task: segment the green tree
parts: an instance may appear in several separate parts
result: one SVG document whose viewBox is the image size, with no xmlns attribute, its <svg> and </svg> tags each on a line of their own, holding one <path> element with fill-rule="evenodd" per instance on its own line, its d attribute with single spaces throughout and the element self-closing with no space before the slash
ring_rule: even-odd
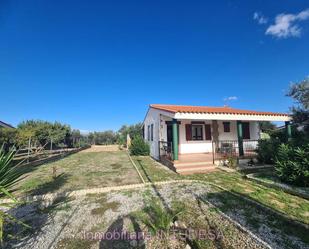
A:
<svg viewBox="0 0 309 249">
<path fill-rule="evenodd" d="M 308 136 L 309 132 L 309 77 L 302 81 L 291 85 L 289 90 L 287 94 L 287 96 L 292 97 L 295 101 L 295 105 L 291 108 L 293 115 L 293 122 L 298 126 L 304 126 L 304 130 L 307 134 Z"/>
<path fill-rule="evenodd" d="M 276 125 L 271 122 L 267 121 L 261 121 L 263 122 L 259 122 L 259 126 L 260 130 L 263 130 L 261 131 L 266 132 L 274 130 L 276 127 Z"/>
<path fill-rule="evenodd" d="M 64 145 L 69 146 L 69 141 L 71 138 L 71 128 L 67 125 L 62 124 L 58 122 L 51 123 L 46 121 L 36 120 L 28 120 L 19 124 L 17 127 L 19 135 L 19 143 L 26 146 L 30 135 L 32 143 L 42 146 L 46 146 L 48 147 L 52 145 L 54 147 L 63 147 Z"/>
<path fill-rule="evenodd" d="M 143 134 L 142 127 L 142 123 L 136 123 L 138 124 L 128 125 L 124 125 L 119 129 L 118 134 L 118 143 L 123 144 L 127 143 L 126 142 L 127 135 L 128 133 L 133 140 L 135 137 L 142 136 Z"/>
<path fill-rule="evenodd" d="M 0 145 L 3 145 L 5 151 L 6 151 L 15 144 L 16 144 L 17 139 L 17 135 L 18 131 L 16 129 L 12 128 L 0 128 Z"/>
</svg>

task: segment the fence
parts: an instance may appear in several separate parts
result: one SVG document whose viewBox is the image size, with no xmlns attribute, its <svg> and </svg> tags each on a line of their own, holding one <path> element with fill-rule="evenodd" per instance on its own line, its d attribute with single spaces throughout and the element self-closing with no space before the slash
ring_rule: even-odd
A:
<svg viewBox="0 0 309 249">
<path fill-rule="evenodd" d="M 231 157 L 235 157 L 239 158 L 239 151 L 238 140 L 222 140 L 214 142 L 213 140 L 212 145 L 213 160 L 225 159 L 226 158 Z M 240 157 L 243 158 L 253 158 L 257 156 L 256 150 L 258 146 L 258 140 L 244 140 L 243 143 L 243 147 L 244 155 Z M 159 158 L 163 158 L 167 159 L 171 161 L 173 160 L 173 151 L 172 142 L 163 141 L 159 141 Z"/>
<path fill-rule="evenodd" d="M 169 160 L 173 160 L 173 151 L 172 142 L 160 141 L 159 142 L 159 158 L 164 157 Z"/>
<path fill-rule="evenodd" d="M 239 145 L 237 140 L 220 140 L 222 141 L 213 142 L 213 154 L 214 160 L 227 158 L 228 157 L 239 157 Z M 256 150 L 258 146 L 258 140 L 244 140 L 243 143 L 243 150 L 244 154 L 241 158 L 252 158 L 256 156 Z"/>
<path fill-rule="evenodd" d="M 66 153 L 75 150 L 75 148 L 68 148 L 53 150 L 46 150 L 38 148 L 35 148 L 31 150 L 25 149 L 18 149 L 13 159 L 13 162 L 16 163 L 22 162 L 24 163 L 28 163 L 34 161 L 39 160 L 57 155 L 65 154 Z"/>
</svg>

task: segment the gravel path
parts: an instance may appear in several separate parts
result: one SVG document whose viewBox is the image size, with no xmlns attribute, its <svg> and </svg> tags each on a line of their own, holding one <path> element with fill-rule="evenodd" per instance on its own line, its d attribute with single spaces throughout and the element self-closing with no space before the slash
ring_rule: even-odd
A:
<svg viewBox="0 0 309 249">
<path fill-rule="evenodd" d="M 155 197 L 170 209 L 175 201 L 184 203 L 197 213 L 202 212 L 193 220 L 199 220 L 199 217 L 207 216 L 208 222 L 214 223 L 218 230 L 223 233 L 223 242 L 231 248 L 265 248 L 246 233 L 238 229 L 229 221 L 217 213 L 212 211 L 207 203 L 202 203 L 202 208 L 198 210 L 196 200 L 197 196 L 203 196 L 214 191 L 212 187 L 198 183 L 184 184 L 183 182 L 170 185 L 163 185 L 155 187 L 147 187 L 143 189 L 135 190 L 111 192 L 106 194 L 90 195 L 76 199 L 65 199 L 57 200 L 52 206 L 44 207 L 34 203 L 30 205 L 25 205 L 14 210 L 13 214 L 22 219 L 33 227 L 32 233 L 26 232 L 20 234 L 21 226 L 16 226 L 11 229 L 12 234 L 19 234 L 18 239 L 10 241 L 6 248 L 22 248 L 26 249 L 35 248 L 39 249 L 52 248 L 107 248 L 104 241 L 96 240 L 89 240 L 89 235 L 93 236 L 97 231 L 97 234 L 102 234 L 120 226 L 124 229 L 128 231 L 137 225 L 138 229 L 145 230 L 144 226 L 131 214 L 139 212 Z M 121 244 L 116 248 L 133 248 L 137 241 L 130 241 L 129 244 Z M 153 240 L 143 241 L 143 248 L 149 248 Z M 191 223 L 192 217 L 191 213 L 186 222 L 194 227 L 197 224 Z"/>
</svg>

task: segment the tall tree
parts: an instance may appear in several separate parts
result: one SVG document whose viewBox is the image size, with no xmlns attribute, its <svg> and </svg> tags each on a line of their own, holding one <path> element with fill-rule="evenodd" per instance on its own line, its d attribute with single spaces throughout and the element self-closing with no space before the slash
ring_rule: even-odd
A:
<svg viewBox="0 0 309 249">
<path fill-rule="evenodd" d="M 307 77 L 307 78 L 300 82 L 292 84 L 287 94 L 287 96 L 292 97 L 295 101 L 295 105 L 291 108 L 293 115 L 293 121 L 296 125 L 300 126 L 304 126 L 304 130 L 309 133 L 309 77 Z"/>
</svg>

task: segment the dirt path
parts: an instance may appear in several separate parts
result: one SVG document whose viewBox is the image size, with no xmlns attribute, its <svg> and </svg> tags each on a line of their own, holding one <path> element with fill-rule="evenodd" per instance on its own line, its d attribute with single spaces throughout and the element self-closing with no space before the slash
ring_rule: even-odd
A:
<svg viewBox="0 0 309 249">
<path fill-rule="evenodd" d="M 115 151 L 119 151 L 120 149 L 119 150 L 119 145 L 92 145 L 91 148 L 87 149 L 82 151 L 81 153 L 96 152 L 100 152 Z"/>
</svg>

